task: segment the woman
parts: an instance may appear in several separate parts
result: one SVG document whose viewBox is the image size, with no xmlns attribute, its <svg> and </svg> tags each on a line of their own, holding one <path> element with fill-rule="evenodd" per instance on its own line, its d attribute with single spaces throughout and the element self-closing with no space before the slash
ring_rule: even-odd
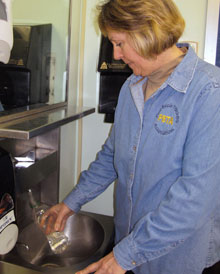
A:
<svg viewBox="0 0 220 274">
<path fill-rule="evenodd" d="M 110 254 L 76 274 L 99 273 L 108 273 L 121 274 L 131 269 L 135 274 L 201 274 L 203 270 L 217 262 L 220 257 L 220 186 L 219 182 L 220 172 L 220 139 L 217 134 L 220 130 L 220 73 L 219 69 L 199 59 L 189 45 L 176 44 L 184 29 L 184 21 L 172 0 L 108 0 L 99 7 L 99 25 L 103 34 L 108 36 L 114 47 L 114 58 L 123 60 L 134 71 L 124 84 L 121 90 L 115 115 L 115 122 L 110 136 L 99 153 L 96 161 L 92 163 L 88 171 L 82 172 L 79 183 L 63 202 L 50 210 L 45 217 L 55 214 L 57 218 L 55 229 L 62 230 L 69 215 L 79 210 L 81 206 L 103 192 L 117 178 L 115 224 L 115 246 Z"/>
</svg>

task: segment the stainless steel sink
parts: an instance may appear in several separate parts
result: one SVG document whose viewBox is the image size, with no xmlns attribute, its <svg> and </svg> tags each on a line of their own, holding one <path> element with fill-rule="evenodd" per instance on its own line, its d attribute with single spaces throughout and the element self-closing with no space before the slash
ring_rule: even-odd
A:
<svg viewBox="0 0 220 274">
<path fill-rule="evenodd" d="M 104 232 L 103 228 L 98 221 L 93 218 L 92 217 L 80 214 L 76 214 L 70 217 L 69 216 L 64 232 L 64 234 L 68 237 L 69 241 L 68 245 L 66 249 L 63 253 L 57 255 L 52 252 L 45 236 L 37 224 L 33 223 L 26 227 L 21 233 L 19 237 L 19 243 L 23 243 L 17 246 L 18 252 L 22 258 L 26 261 L 38 266 L 42 266 L 45 268 L 53 268 L 71 266 L 82 261 L 86 259 L 92 255 L 98 250 L 102 243 L 104 239 Z"/>
<path fill-rule="evenodd" d="M 83 213 L 72 215 L 68 220 L 64 232 L 69 239 L 68 245 L 64 252 L 60 254 L 54 254 L 51 249 L 44 234 L 39 228 L 37 224 L 31 224 L 21 231 L 16 249 L 3 259 L 7 262 L 22 266 L 39 272 L 66 273 L 73 273 L 85 267 L 89 264 L 99 259 L 107 253 L 105 252 L 109 252 L 109 248 L 112 244 L 113 234 L 114 229 L 112 217 L 97 214 L 81 212 Z"/>
</svg>

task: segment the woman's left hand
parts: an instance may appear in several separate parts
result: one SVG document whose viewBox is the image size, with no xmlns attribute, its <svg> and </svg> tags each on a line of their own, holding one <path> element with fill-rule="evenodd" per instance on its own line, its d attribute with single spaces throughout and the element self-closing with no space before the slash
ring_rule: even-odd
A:
<svg viewBox="0 0 220 274">
<path fill-rule="evenodd" d="M 114 257 L 114 255 L 112 251 L 111 253 L 110 253 L 97 262 L 94 263 L 90 265 L 84 269 L 74 274 L 89 274 L 94 272 L 97 274 L 123 274 L 126 272 L 117 262 Z"/>
</svg>

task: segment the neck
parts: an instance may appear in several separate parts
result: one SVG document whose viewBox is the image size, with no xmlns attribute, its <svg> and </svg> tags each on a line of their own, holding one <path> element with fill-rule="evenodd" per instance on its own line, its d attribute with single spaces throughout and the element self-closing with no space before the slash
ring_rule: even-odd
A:
<svg viewBox="0 0 220 274">
<path fill-rule="evenodd" d="M 146 62 L 146 72 L 145 76 L 147 76 L 154 72 L 155 71 L 159 69 L 163 66 L 175 59 L 182 55 L 184 53 L 175 45 L 161 53 L 160 55 L 156 56 L 156 58 L 149 60 L 151 61 Z"/>
<path fill-rule="evenodd" d="M 160 60 L 159 59 L 160 66 L 150 74 L 148 76 L 148 80 L 145 87 L 143 87 L 143 89 L 145 97 L 145 101 L 163 84 L 170 75 L 176 67 L 181 61 L 185 54 L 184 51 L 176 51 L 174 48 L 174 51 L 168 53 L 163 56 L 159 56 Z"/>
</svg>

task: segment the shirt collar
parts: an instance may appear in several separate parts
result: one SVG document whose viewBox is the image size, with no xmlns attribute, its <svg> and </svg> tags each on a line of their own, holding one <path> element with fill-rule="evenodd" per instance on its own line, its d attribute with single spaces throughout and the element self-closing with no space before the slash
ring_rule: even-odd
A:
<svg viewBox="0 0 220 274">
<path fill-rule="evenodd" d="M 173 72 L 168 78 L 162 85 L 160 88 L 161 89 L 165 88 L 168 85 L 172 87 L 174 89 L 179 92 L 186 93 L 187 90 L 193 78 L 195 71 L 196 66 L 198 62 L 198 57 L 190 45 L 188 44 L 187 44 L 180 43 L 176 45 L 179 47 L 187 46 L 188 50 L 185 56 L 178 66 L 177 66 Z M 130 85 L 134 85 L 135 84 L 143 78 L 142 76 L 136 76 L 133 74 L 127 79 L 130 81 Z"/>
<path fill-rule="evenodd" d="M 170 76 L 167 80 L 166 83 L 171 86 L 171 87 L 177 91 L 181 92 L 186 93 L 187 90 L 194 76 L 196 66 L 197 66 L 198 61 L 198 57 L 190 45 L 186 44 L 177 44 L 178 47 L 184 46 L 188 46 L 188 51 L 183 59 Z"/>
</svg>

